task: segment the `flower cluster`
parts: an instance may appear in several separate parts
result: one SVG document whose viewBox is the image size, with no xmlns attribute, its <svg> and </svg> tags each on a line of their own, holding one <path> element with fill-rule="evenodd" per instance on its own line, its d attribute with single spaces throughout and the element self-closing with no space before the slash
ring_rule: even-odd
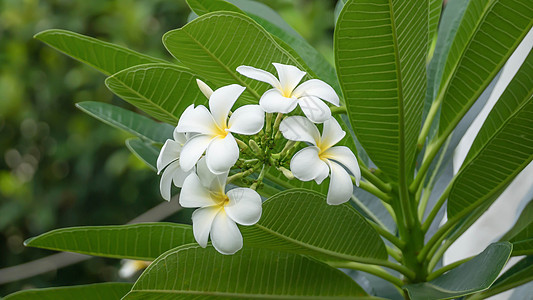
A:
<svg viewBox="0 0 533 300">
<path fill-rule="evenodd" d="M 172 139 L 167 140 L 163 146 L 157 161 L 158 174 L 163 171 L 160 187 L 163 198 L 170 201 L 172 184 L 181 188 L 179 202 L 183 207 L 196 208 L 192 216 L 194 238 L 202 247 L 206 247 L 209 239 L 216 250 L 224 254 L 233 254 L 242 248 L 243 240 L 237 224 L 252 225 L 260 220 L 262 209 L 262 200 L 257 191 L 262 185 L 262 181 L 272 170 L 277 169 L 289 179 L 297 178 L 302 181 L 315 181 L 318 185 L 330 176 L 327 202 L 335 206 L 349 200 L 353 193 L 353 182 L 358 186 L 361 175 L 356 157 L 348 147 L 335 145 L 343 139 L 345 133 L 324 101 L 339 107 L 339 98 L 331 86 L 321 80 L 313 79 L 300 83 L 306 73 L 293 66 L 274 63 L 279 79 L 269 72 L 248 66 L 239 66 L 236 71 L 245 76 L 269 84 L 273 87 L 262 94 L 258 105 L 245 105 L 231 110 L 246 88 L 236 84 L 225 86 L 214 91 L 202 81 L 197 80 L 199 88 L 208 99 L 208 107 L 201 105 L 188 107 L 180 118 Z M 317 127 L 316 123 L 322 124 L 322 135 Z M 295 111 L 298 106 L 302 112 Z"/>
</svg>

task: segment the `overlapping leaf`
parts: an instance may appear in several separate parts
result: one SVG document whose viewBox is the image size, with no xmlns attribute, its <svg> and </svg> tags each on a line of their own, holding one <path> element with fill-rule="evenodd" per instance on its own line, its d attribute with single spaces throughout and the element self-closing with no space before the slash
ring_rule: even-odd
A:
<svg viewBox="0 0 533 300">
<path fill-rule="evenodd" d="M 125 143 L 128 149 L 138 158 L 154 171 L 158 170 L 156 165 L 159 154 L 160 149 L 150 144 L 144 142 L 140 139 L 136 138 L 127 139 Z"/>
<path fill-rule="evenodd" d="M 133 112 L 110 104 L 98 102 L 86 101 L 88 102 L 81 102 L 76 104 L 77 107 L 83 111 L 99 120 L 116 128 L 123 130 L 147 141 L 159 143 L 163 143 L 168 139 L 173 139 L 172 133 L 174 129 L 170 124 L 156 122 L 146 117 Z"/>
<path fill-rule="evenodd" d="M 440 88 L 439 95 L 443 100 L 439 129 L 441 134 L 451 126 L 455 126 L 498 72 L 533 24 L 533 6 L 526 2 L 519 0 L 470 0 L 454 40 L 447 58 Z"/>
<path fill-rule="evenodd" d="M 203 15 L 181 28 L 166 33 L 163 38 L 163 42 L 170 53 L 186 66 L 194 70 L 200 75 L 214 83 L 218 87 L 224 85 L 237 83 L 247 88 L 241 97 L 242 103 L 257 103 L 259 96 L 271 86 L 243 76 L 236 72 L 236 68 L 241 65 L 247 65 L 266 70 L 276 75 L 275 69 L 272 64 L 274 62 L 294 65 L 303 70 L 307 71 L 307 67 L 303 66 L 282 47 L 275 42 L 274 38 L 254 21 L 244 15 L 233 12 L 215 12 Z"/>
<path fill-rule="evenodd" d="M 154 261 L 150 266 L 139 278 L 130 292 L 124 299 L 178 299 L 324 299 L 357 299 L 368 295 L 353 281 L 340 271 L 307 257 L 289 253 L 246 247 L 235 254 L 228 256 L 219 254 L 212 247 L 202 248 L 196 245 L 186 245 L 167 252 Z"/>
<path fill-rule="evenodd" d="M 495 200 L 495 195 L 502 192 L 505 187 L 533 158 L 533 75 L 533 51 L 528 56 L 515 76 L 490 113 L 473 143 L 461 170 L 458 175 L 450 192 L 448 207 L 448 215 L 452 217 L 473 205 L 480 206 L 483 202 Z"/>
<path fill-rule="evenodd" d="M 84 285 L 65 287 L 61 287 L 37 289 L 23 290 L 7 296 L 2 299 L 9 300 L 32 300 L 36 299 L 45 300 L 65 300 L 69 299 L 86 300 L 99 300 L 120 299 L 130 291 L 132 284 L 130 283 L 104 283 Z"/>
<path fill-rule="evenodd" d="M 340 259 L 369 262 L 379 260 L 386 260 L 388 256 L 383 242 L 379 236 L 367 222 L 354 208 L 347 204 L 335 206 L 328 205 L 324 196 L 315 192 L 301 189 L 294 189 L 279 193 L 263 203 L 263 212 L 260 220 L 255 226 L 242 228 L 245 244 L 258 247 L 297 252 L 332 259 Z"/>
<path fill-rule="evenodd" d="M 175 125 L 179 117 L 186 107 L 192 104 L 202 104 L 208 101 L 199 89 L 196 83 L 197 76 L 188 69 L 176 65 L 168 64 L 145 64 L 126 69 L 107 78 L 105 82 L 108 88 L 120 97 L 157 119 Z"/>
<path fill-rule="evenodd" d="M 151 63 L 164 63 L 165 61 L 157 58 L 151 57 L 117 45 L 101 41 L 97 39 L 65 30 L 55 29 L 51 29 L 36 34 L 35 38 L 40 40 L 59 51 L 95 68 L 106 75 L 110 75 L 127 68 L 137 65 Z"/>
<path fill-rule="evenodd" d="M 477 292 L 482 291 L 490 287 L 495 280 L 506 263 L 512 251 L 512 245 L 507 242 L 490 244 L 489 247 L 471 260 L 446 273 L 435 279 L 425 283 L 410 284 L 405 287 L 411 299 L 454 299 Z"/>
<path fill-rule="evenodd" d="M 510 289 L 524 284 L 533 280 L 533 256 L 526 256 L 515 264 L 499 277 L 490 288 L 481 294 L 484 298 L 501 293 Z M 511 297 L 510 299 L 524 299 L 522 298 L 515 298 Z"/>
<path fill-rule="evenodd" d="M 433 39 L 437 31 L 443 3 L 443 0 L 428 0 L 429 4 L 428 19 L 428 46 L 431 45 Z"/>
<path fill-rule="evenodd" d="M 417 137 L 421 122 L 422 103 L 426 88 L 426 61 L 428 37 L 428 1 L 393 1 L 383 0 L 377 1 L 353 0 L 346 3 L 338 19 L 335 31 L 335 55 L 338 76 L 345 99 L 351 123 L 359 140 L 373 161 L 394 180 L 401 180 L 407 177 L 413 164 Z"/>
<path fill-rule="evenodd" d="M 526 206 L 523 210 L 520 216 L 513 227 L 500 239 L 503 241 L 508 241 L 513 243 L 513 256 L 524 255 L 533 255 L 533 199 Z"/>
<path fill-rule="evenodd" d="M 110 226 L 95 226 L 64 228 L 51 231 L 30 239 L 25 242 L 25 246 L 61 251 L 73 252 L 91 255 L 118 258 L 124 258 L 140 260 L 153 260 L 166 251 L 181 245 L 194 242 L 192 227 L 189 225 L 170 223 L 141 223 L 141 224 Z"/>
</svg>

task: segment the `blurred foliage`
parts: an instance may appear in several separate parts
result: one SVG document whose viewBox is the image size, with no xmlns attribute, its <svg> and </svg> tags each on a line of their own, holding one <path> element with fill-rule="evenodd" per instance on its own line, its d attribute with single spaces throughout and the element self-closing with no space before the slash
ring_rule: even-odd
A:
<svg viewBox="0 0 533 300">
<path fill-rule="evenodd" d="M 128 135 L 111 128 L 75 109 L 74 103 L 81 101 L 102 101 L 132 109 L 128 104 L 112 96 L 103 83 L 105 76 L 32 38 L 35 33 L 52 28 L 66 29 L 125 46 L 143 53 L 172 60 L 160 41 L 166 31 L 185 25 L 189 12 L 184 0 L 172 1 L 95 0 L 91 1 L 49 0 L 1 0 L 0 5 L 0 263 L 0 268 L 12 266 L 48 255 L 49 251 L 34 249 L 25 249 L 22 243 L 24 239 L 56 228 L 81 225 L 122 224 L 161 202 L 159 191 L 159 177 L 149 170 L 123 146 Z M 275 0 L 263 2 L 273 8 L 306 39 L 332 61 L 333 10 L 336 1 L 304 1 Z M 0 286 L 0 296 L 24 288 L 87 283 L 116 280 L 119 263 L 115 260 L 96 258 L 84 263 L 22 281 Z"/>
</svg>

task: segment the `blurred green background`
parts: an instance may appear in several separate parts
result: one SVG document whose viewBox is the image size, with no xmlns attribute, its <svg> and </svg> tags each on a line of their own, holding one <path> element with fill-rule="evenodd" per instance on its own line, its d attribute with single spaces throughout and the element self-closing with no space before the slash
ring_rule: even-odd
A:
<svg viewBox="0 0 533 300">
<path fill-rule="evenodd" d="M 160 40 L 166 31 L 184 26 L 190 11 L 184 0 L 155 0 L 149 1 L 109 0 L 52 0 L 48 1 L 26 0 L 0 0 L 0 258 L 0 269 L 43 257 L 54 252 L 23 247 L 23 240 L 56 228 L 84 225 L 122 224 L 161 202 L 159 191 L 159 178 L 126 149 L 124 142 L 128 135 L 105 125 L 76 109 L 74 103 L 82 101 L 102 101 L 132 109 L 130 105 L 117 98 L 105 87 L 102 74 L 64 55 L 34 39 L 33 35 L 43 30 L 54 28 L 66 29 L 125 46 L 144 53 L 171 60 Z M 282 0 L 268 1 L 262 1 L 273 8 L 306 39 L 332 62 L 333 11 L 337 1 L 309 0 Z M 21 281 L 0 285 L 0 296 L 25 288 L 80 284 L 118 280 L 117 272 L 121 262 L 117 260 L 95 258 L 82 263 Z M 173 216 L 169 221 L 178 220 L 181 216 Z"/>
</svg>

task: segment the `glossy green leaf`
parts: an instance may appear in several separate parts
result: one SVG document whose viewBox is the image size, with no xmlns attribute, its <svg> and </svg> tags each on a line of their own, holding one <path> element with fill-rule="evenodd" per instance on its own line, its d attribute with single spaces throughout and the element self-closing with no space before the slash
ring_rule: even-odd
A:
<svg viewBox="0 0 533 300">
<path fill-rule="evenodd" d="M 25 241 L 25 246 L 61 251 L 65 251 L 98 256 L 117 258 L 124 258 L 149 261 L 153 260 L 166 251 L 181 245 L 191 243 L 195 241 L 193 235 L 191 226 L 189 225 L 170 223 L 139 223 L 141 224 L 110 226 L 96 226 L 76 227 L 57 229 L 29 239 Z"/>
<path fill-rule="evenodd" d="M 428 19 L 428 46 L 431 44 L 435 34 L 436 34 L 438 26 L 441 13 L 442 6 L 443 4 L 443 0 L 428 0 L 429 4 Z"/>
<path fill-rule="evenodd" d="M 533 24 L 533 6 L 521 0 L 471 0 L 467 7 L 447 58 L 439 93 L 439 97 L 443 99 L 439 130 L 441 134 L 451 126 L 455 126 L 473 104 L 500 69 L 529 30 Z"/>
<path fill-rule="evenodd" d="M 217 11 L 230 11 L 240 13 L 245 13 L 234 5 L 226 1 L 220 0 L 205 1 L 203 0 L 186 0 L 187 3 L 191 10 L 199 16 L 210 12 Z"/>
<path fill-rule="evenodd" d="M 482 291 L 490 287 L 495 280 L 506 263 L 512 251 L 512 245 L 506 241 L 502 243 L 496 243 L 492 244 L 481 253 L 469 261 L 446 273 L 435 279 L 425 283 L 410 284 L 405 287 L 411 299 L 452 299 Z"/>
<path fill-rule="evenodd" d="M 116 128 L 123 130 L 149 142 L 163 143 L 168 139 L 173 139 L 173 128 L 170 124 L 156 122 L 146 117 L 133 112 L 107 103 L 87 101 L 88 102 L 81 102 L 76 104 L 77 107 L 88 114 L 101 121 Z"/>
<path fill-rule="evenodd" d="M 414 165 L 416 142 L 421 123 L 422 104 L 426 88 L 426 61 L 428 37 L 428 2 L 419 0 L 413 1 L 387 1 L 353 0 L 346 3 L 338 19 L 335 31 L 335 55 L 337 71 L 352 126 L 360 142 L 376 165 L 394 180 L 401 180 L 407 178 Z"/>
<path fill-rule="evenodd" d="M 380 260 L 386 260 L 388 256 L 383 242 L 380 237 L 362 216 L 352 207 L 348 204 L 334 206 L 326 204 L 326 197 L 316 192 L 300 189 L 294 189 L 279 193 L 263 203 L 263 210 L 261 219 L 256 225 L 242 228 L 245 244 L 257 247 L 297 252 L 330 259 L 339 259 L 369 262 Z"/>
<path fill-rule="evenodd" d="M 353 281 L 340 271 L 307 257 L 283 252 L 275 252 L 270 250 L 245 247 L 234 255 L 223 255 L 215 251 L 212 247 L 202 248 L 197 245 L 185 245 L 169 251 L 162 255 L 149 266 L 138 279 L 131 291 L 124 299 L 231 299 L 356 299 L 367 294 Z"/>
<path fill-rule="evenodd" d="M 154 171 L 158 170 L 156 166 L 158 156 L 159 156 L 160 149 L 150 144 L 148 144 L 137 138 L 131 138 L 126 140 L 126 145 L 129 150 L 138 158 Z"/>
<path fill-rule="evenodd" d="M 533 52 L 531 52 L 507 88 L 493 108 L 476 137 L 450 192 L 447 209 L 449 217 L 453 217 L 464 210 L 495 200 L 495 195 L 499 194 L 510 182 L 533 158 L 533 79 L 531 75 L 533 71 Z"/>
<path fill-rule="evenodd" d="M 513 243 L 513 256 L 524 255 L 533 255 L 533 199 L 526 206 L 523 210 L 520 216 L 513 227 L 500 239 L 503 241 L 508 241 Z"/>
<path fill-rule="evenodd" d="M 115 74 L 107 78 L 105 82 L 107 86 L 113 93 L 159 120 L 175 125 L 181 114 L 190 104 L 203 104 L 207 102 L 206 98 L 199 89 L 196 83 L 197 76 L 189 70 L 179 66 L 168 64 L 146 64 L 129 68 Z"/>
<path fill-rule="evenodd" d="M 117 45 L 101 41 L 97 39 L 65 30 L 55 29 L 51 29 L 36 34 L 35 38 L 44 42 L 59 51 L 93 67 L 106 75 L 110 75 L 130 67 L 137 65 L 151 63 L 164 63 L 164 60 L 148 56 Z"/>
<path fill-rule="evenodd" d="M 163 36 L 163 42 L 170 53 L 185 65 L 212 82 L 218 87 L 224 85 L 237 83 L 247 88 L 240 98 L 241 103 L 257 103 L 262 93 L 271 87 L 267 84 L 245 77 L 236 72 L 236 68 L 241 65 L 247 65 L 266 70 L 276 75 L 272 62 L 294 65 L 303 70 L 308 71 L 306 67 L 302 65 L 282 47 L 276 43 L 273 37 L 254 21 L 245 15 L 233 12 L 216 12 L 203 15 L 179 29 L 168 32 Z"/>
<path fill-rule="evenodd" d="M 68 300 L 72 299 L 81 300 L 105 300 L 120 299 L 129 292 L 132 287 L 132 283 L 121 283 L 116 282 L 112 283 L 103 283 L 84 285 L 73 286 L 23 290 L 9 295 L 2 299 L 7 300 L 33 300 L 37 299 L 42 300 Z"/>
<path fill-rule="evenodd" d="M 531 281 L 533 281 L 533 256 L 526 256 L 515 264 L 499 277 L 489 289 L 481 293 L 479 298 L 483 299 L 503 292 Z M 513 299 L 521 299 L 519 298 L 510 298 Z"/>
</svg>

